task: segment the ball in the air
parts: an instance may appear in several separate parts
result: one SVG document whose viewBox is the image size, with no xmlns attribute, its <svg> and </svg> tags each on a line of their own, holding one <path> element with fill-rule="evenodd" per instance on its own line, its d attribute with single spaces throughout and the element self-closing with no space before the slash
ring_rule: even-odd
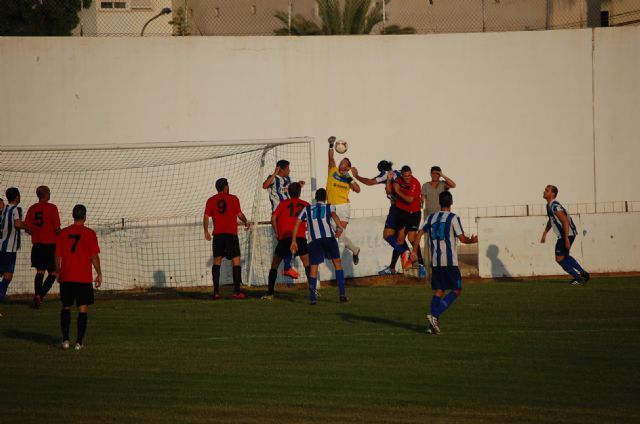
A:
<svg viewBox="0 0 640 424">
<path fill-rule="evenodd" d="M 340 154 L 342 154 L 346 153 L 348 149 L 348 145 L 347 141 L 343 140 L 339 140 L 335 143 L 334 147 L 335 151 Z"/>
</svg>

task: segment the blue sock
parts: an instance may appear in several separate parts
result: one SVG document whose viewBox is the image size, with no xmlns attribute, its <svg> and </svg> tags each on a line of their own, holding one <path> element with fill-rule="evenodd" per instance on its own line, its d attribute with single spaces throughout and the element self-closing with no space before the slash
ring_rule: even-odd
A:
<svg viewBox="0 0 640 424">
<path fill-rule="evenodd" d="M 434 294 L 431 300 L 431 304 L 430 307 L 431 315 L 435 316 L 435 313 L 439 307 L 440 303 L 442 299 L 439 297 L 435 295 Z"/>
<path fill-rule="evenodd" d="M 570 257 L 566 257 L 561 261 L 560 260 L 559 265 L 569 274 L 576 280 L 580 280 L 580 276 L 578 272 L 574 269 L 569 258 Z"/>
<path fill-rule="evenodd" d="M 0 301 L 1 303 L 4 299 L 6 295 L 7 290 L 11 280 L 8 280 L 4 279 L 0 281 Z"/>
<path fill-rule="evenodd" d="M 312 303 L 316 303 L 316 296 L 317 278 L 309 277 L 308 278 L 310 294 L 310 302 Z"/>
<path fill-rule="evenodd" d="M 397 240 L 395 236 L 389 236 L 385 239 L 389 245 L 396 251 L 401 254 L 407 249 L 402 246 L 403 245 L 398 244 Z"/>
<path fill-rule="evenodd" d="M 344 271 L 342 270 L 336 270 L 336 279 L 338 284 L 339 290 L 339 295 L 342 296 L 346 296 L 345 282 Z"/>
<path fill-rule="evenodd" d="M 452 291 L 447 294 L 447 295 L 443 297 L 437 309 L 432 315 L 437 318 L 448 309 L 457 298 L 457 294 L 453 291 Z"/>
<path fill-rule="evenodd" d="M 585 273 L 585 271 L 575 259 L 571 256 L 567 256 L 566 259 L 569 260 L 570 265 L 575 269 L 581 274 Z"/>
<path fill-rule="evenodd" d="M 283 258 L 283 267 L 285 271 L 291 269 L 292 265 L 291 266 L 292 258 L 290 254 L 287 257 Z"/>
</svg>

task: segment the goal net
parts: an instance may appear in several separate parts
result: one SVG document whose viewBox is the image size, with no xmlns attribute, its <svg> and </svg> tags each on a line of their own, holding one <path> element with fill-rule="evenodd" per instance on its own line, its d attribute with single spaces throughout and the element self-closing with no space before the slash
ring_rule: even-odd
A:
<svg viewBox="0 0 640 424">
<path fill-rule="evenodd" d="M 136 288 L 205 286 L 211 284 L 212 246 L 203 236 L 202 217 L 206 200 L 216 193 L 215 180 L 223 177 L 229 179 L 230 193 L 239 197 L 242 211 L 253 224 L 252 230 L 244 232 L 239 225 L 243 284 L 266 285 L 275 241 L 270 224 L 271 208 L 267 191 L 262 189 L 262 181 L 274 171 L 277 160 L 286 158 L 290 163 L 292 180 L 305 180 L 301 197 L 309 200 L 314 179 L 313 138 L 290 138 L 290 139 L 85 146 L 3 146 L 0 152 L 0 188 L 17 187 L 21 192 L 21 205 L 25 214 L 28 207 L 37 201 L 36 186 L 45 185 L 51 189 L 51 202 L 58 206 L 63 227 L 72 224 L 71 210 L 75 204 L 82 203 L 87 207 L 87 225 L 98 233 L 105 290 L 123 290 Z M 30 267 L 31 238 L 23 232 L 23 241 L 10 291 L 15 293 L 32 292 L 34 271 Z M 231 284 L 231 265 L 225 260 L 221 269 L 221 284 Z"/>
</svg>

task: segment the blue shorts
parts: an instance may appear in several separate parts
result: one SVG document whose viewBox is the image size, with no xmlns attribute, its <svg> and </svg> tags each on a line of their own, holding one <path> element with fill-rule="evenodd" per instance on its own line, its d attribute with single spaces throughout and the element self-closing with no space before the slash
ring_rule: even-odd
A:
<svg viewBox="0 0 640 424">
<path fill-rule="evenodd" d="M 338 243 L 335 238 L 331 237 L 332 238 L 322 238 L 312 241 L 308 245 L 308 250 L 311 265 L 318 265 L 324 263 L 325 258 L 328 259 L 335 259 L 340 258 L 340 253 Z"/>
<path fill-rule="evenodd" d="M 433 290 L 460 290 L 462 287 L 461 275 L 458 266 L 445 266 L 439 267 L 432 267 L 432 275 L 431 284 Z"/>
<path fill-rule="evenodd" d="M 395 229 L 396 223 L 396 218 L 398 211 L 398 209 L 394 206 L 396 205 L 391 205 L 386 219 L 384 228 L 388 228 Z"/>
<path fill-rule="evenodd" d="M 15 266 L 16 262 L 17 254 L 16 252 L 0 252 L 0 275 L 5 273 L 9 273 L 13 274 L 15 270 Z"/>
<path fill-rule="evenodd" d="M 570 252 L 565 246 L 564 238 L 559 238 L 556 243 L 555 248 L 555 255 L 558 256 L 569 256 Z M 575 239 L 575 236 L 569 236 L 570 244 L 572 245 Z"/>
</svg>

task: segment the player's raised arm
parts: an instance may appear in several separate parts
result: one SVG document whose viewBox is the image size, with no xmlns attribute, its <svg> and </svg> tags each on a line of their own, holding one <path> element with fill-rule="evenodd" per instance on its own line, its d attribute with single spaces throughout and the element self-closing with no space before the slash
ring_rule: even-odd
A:
<svg viewBox="0 0 640 424">
<path fill-rule="evenodd" d="M 278 166 L 277 165 L 273 173 L 263 182 L 262 187 L 263 189 L 267 189 L 270 187 L 279 171 L 280 171 L 280 167 Z"/>
<path fill-rule="evenodd" d="M 336 140 L 336 136 L 330 136 L 328 139 L 329 146 L 328 155 L 328 167 L 331 168 L 336 167 L 336 163 L 334 157 L 334 144 Z"/>
<path fill-rule="evenodd" d="M 353 177 L 354 178 L 363 184 L 370 186 L 377 185 L 378 183 L 375 178 L 369 178 L 360 176 L 357 168 L 355 167 L 351 167 L 351 173 Z"/>
<path fill-rule="evenodd" d="M 456 187 L 456 183 L 450 178 L 441 172 L 440 171 L 440 175 L 444 180 L 447 187 L 448 188 L 454 188 Z"/>
<path fill-rule="evenodd" d="M 352 180 L 350 183 L 350 187 L 352 191 L 353 190 L 356 193 L 360 193 L 361 189 L 357 182 L 353 179 Z"/>
</svg>

